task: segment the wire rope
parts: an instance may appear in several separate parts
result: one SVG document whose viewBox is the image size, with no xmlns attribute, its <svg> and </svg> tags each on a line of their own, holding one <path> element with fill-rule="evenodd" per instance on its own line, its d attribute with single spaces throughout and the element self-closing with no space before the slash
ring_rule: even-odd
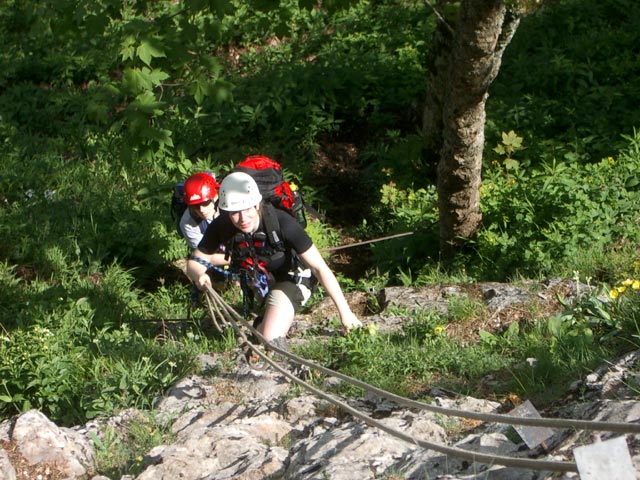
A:
<svg viewBox="0 0 640 480">
<path fill-rule="evenodd" d="M 240 324 L 255 336 L 263 346 L 294 362 L 343 380 L 355 386 L 407 407 L 430 411 L 444 415 L 466 418 L 489 422 L 517 425 L 604 431 L 620 433 L 640 433 L 640 424 L 634 423 L 610 422 L 570 419 L 518 417 L 511 415 L 477 412 L 441 407 L 404 398 L 343 374 L 314 363 L 280 348 L 269 341 L 239 314 L 211 287 L 207 287 L 206 295 L 210 297 L 217 310 L 227 321 L 242 340 L 241 347 L 247 347 L 266 363 L 292 381 L 318 396 L 328 401 L 366 423 L 400 439 L 423 448 L 475 462 L 538 470 L 561 472 L 578 471 L 575 462 L 564 462 L 518 458 L 474 452 L 418 439 L 385 425 L 319 389 L 293 374 L 270 358 L 255 345 L 249 341 L 240 328 Z"/>
</svg>

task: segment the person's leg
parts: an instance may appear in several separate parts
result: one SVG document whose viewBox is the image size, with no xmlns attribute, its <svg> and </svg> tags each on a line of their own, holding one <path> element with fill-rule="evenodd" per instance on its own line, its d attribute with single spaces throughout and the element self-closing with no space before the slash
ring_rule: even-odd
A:
<svg viewBox="0 0 640 480">
<path fill-rule="evenodd" d="M 263 316 L 263 320 L 259 325 L 258 329 L 269 342 L 279 337 L 285 338 L 294 320 L 295 313 L 306 300 L 306 295 L 301 286 L 289 281 L 284 281 L 276 284 L 271 290 L 265 301 L 265 311 Z"/>
<path fill-rule="evenodd" d="M 294 319 L 295 311 L 293 305 L 285 293 L 281 290 L 272 290 L 269 295 L 262 321 L 259 325 L 258 329 L 268 342 L 279 337 L 286 337 Z"/>
</svg>

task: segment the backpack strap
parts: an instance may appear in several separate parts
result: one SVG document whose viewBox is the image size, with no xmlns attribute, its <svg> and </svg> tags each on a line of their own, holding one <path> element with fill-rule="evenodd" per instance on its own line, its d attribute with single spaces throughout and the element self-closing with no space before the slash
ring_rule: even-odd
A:
<svg viewBox="0 0 640 480">
<path fill-rule="evenodd" d="M 274 206 L 269 203 L 263 203 L 263 220 L 266 232 L 269 242 L 276 250 L 281 251 L 285 250 L 284 240 L 280 229 L 280 225 L 277 217 L 277 213 Z"/>
<path fill-rule="evenodd" d="M 277 207 L 266 202 L 263 206 L 263 220 L 268 239 L 272 247 L 277 251 L 286 253 L 285 240 L 284 236 L 281 231 L 279 222 L 277 216 Z M 290 252 L 290 263 L 289 268 L 295 270 L 303 264 L 297 253 L 292 248 Z M 295 279 L 293 283 L 299 283 Z"/>
</svg>

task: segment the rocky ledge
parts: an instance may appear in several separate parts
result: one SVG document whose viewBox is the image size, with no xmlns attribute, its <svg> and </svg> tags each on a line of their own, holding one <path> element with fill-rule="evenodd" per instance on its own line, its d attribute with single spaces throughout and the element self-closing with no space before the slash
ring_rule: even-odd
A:
<svg viewBox="0 0 640 480">
<path fill-rule="evenodd" d="M 153 448 L 143 457 L 144 469 L 135 480 L 316 479 L 348 480 L 357 479 L 472 479 L 519 480 L 551 478 L 579 478 L 577 473 L 555 473 L 475 463 L 450 457 L 397 438 L 348 415 L 326 400 L 314 396 L 273 370 L 250 369 L 237 351 L 199 357 L 201 372 L 180 381 L 158 399 L 154 413 L 159 421 L 170 423 L 175 439 L 172 443 Z M 0 478 L 4 480 L 37 479 L 47 480 L 76 479 L 107 480 L 96 474 L 95 441 L 103 436 L 108 427 L 126 430 L 133 420 L 144 418 L 141 412 L 127 410 L 114 417 L 101 419 L 73 428 L 58 427 L 38 411 L 32 410 L 0 423 Z M 348 401 L 349 405 L 389 427 L 421 440 L 494 455 L 573 462 L 573 447 L 622 435 L 556 430 L 544 445 L 530 448 L 510 426 L 451 418 L 425 411 L 404 408 L 387 400 L 369 394 Z M 629 354 L 576 381 L 571 388 L 581 394 L 545 416 L 623 422 L 640 422 L 640 404 L 633 389 L 640 351 Z M 546 291 L 521 289 L 505 285 L 491 284 L 476 288 L 442 287 L 435 289 L 391 289 L 375 293 L 378 303 L 446 308 L 444 299 L 451 295 L 478 295 L 496 313 L 530 300 L 531 295 L 546 299 Z M 433 389 L 429 394 L 437 406 L 481 412 L 497 412 L 502 406 L 495 402 Z M 640 435 L 625 435 L 625 439 L 635 470 L 640 473 Z M 383 309 L 368 319 L 392 329 L 402 322 L 396 317 L 386 318 Z M 304 329 L 306 318 L 300 317 L 298 329 Z M 109 480 L 134 480 L 131 476 Z"/>
</svg>

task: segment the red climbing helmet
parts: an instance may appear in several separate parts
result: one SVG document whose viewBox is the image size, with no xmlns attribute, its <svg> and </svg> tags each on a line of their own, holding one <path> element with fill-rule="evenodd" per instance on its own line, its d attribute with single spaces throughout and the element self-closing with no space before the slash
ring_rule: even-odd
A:
<svg viewBox="0 0 640 480">
<path fill-rule="evenodd" d="M 186 180 L 184 185 L 185 195 L 185 201 L 188 206 L 195 205 L 211 200 L 214 200 L 218 195 L 219 184 L 213 175 L 207 172 L 199 172 L 192 175 Z"/>
</svg>

